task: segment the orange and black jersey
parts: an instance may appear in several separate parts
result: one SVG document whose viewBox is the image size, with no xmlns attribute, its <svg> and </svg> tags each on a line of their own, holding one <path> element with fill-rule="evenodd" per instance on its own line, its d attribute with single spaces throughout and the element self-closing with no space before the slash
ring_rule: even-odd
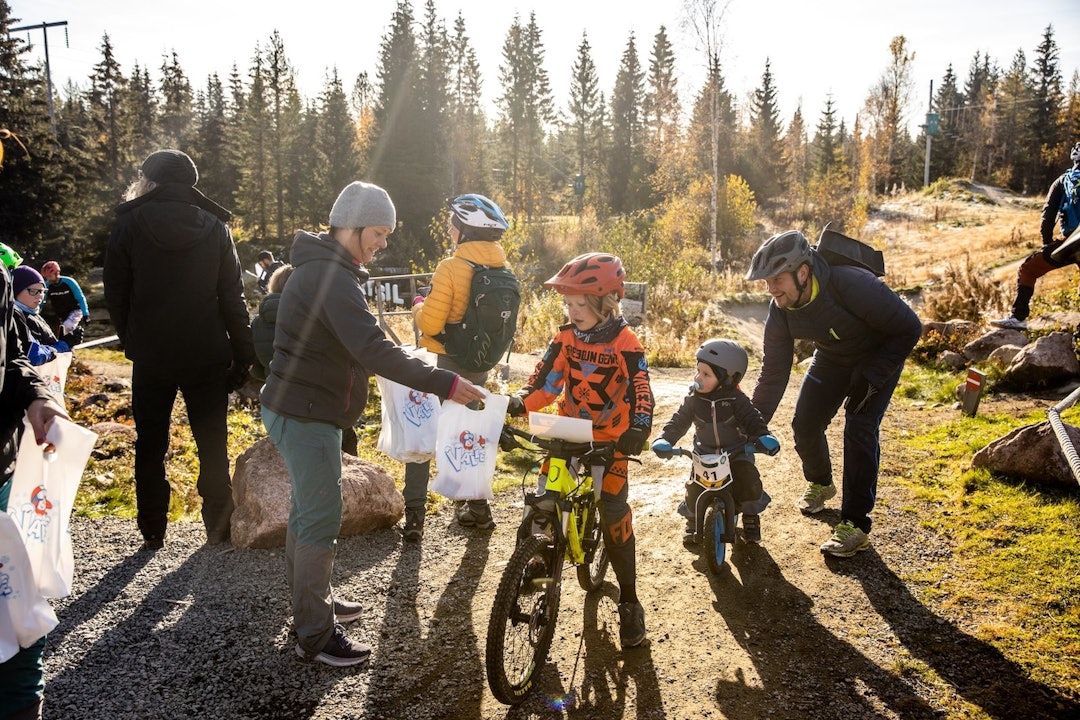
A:
<svg viewBox="0 0 1080 720">
<path fill-rule="evenodd" d="M 651 431 L 654 402 L 644 350 L 639 341 L 620 316 L 610 323 L 587 333 L 576 332 L 572 324 L 560 328 L 524 388 L 524 404 L 527 410 L 536 411 L 558 399 L 558 413 L 563 416 L 587 419 L 592 422 L 594 441 L 616 440 L 630 427 Z"/>
</svg>

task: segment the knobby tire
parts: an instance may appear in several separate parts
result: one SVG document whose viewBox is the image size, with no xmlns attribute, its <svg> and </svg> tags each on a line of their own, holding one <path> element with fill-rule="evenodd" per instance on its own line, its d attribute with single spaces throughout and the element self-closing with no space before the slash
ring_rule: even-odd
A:
<svg viewBox="0 0 1080 720">
<path fill-rule="evenodd" d="M 489 621 L 485 657 L 488 683 L 494 697 L 503 704 L 514 705 L 521 703 L 532 688 L 537 672 L 544 663 L 552 642 L 560 601 L 559 587 L 554 581 L 539 589 L 530 583 L 533 578 L 553 578 L 555 574 L 554 562 L 561 562 L 562 558 L 541 536 L 531 536 L 522 540 L 510 558 L 500 580 Z"/>
</svg>

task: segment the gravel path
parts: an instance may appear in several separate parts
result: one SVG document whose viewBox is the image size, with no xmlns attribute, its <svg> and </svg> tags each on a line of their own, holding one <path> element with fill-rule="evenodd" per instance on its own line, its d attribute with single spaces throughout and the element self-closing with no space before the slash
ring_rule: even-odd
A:
<svg viewBox="0 0 1080 720">
<path fill-rule="evenodd" d="M 763 517 L 763 546 L 736 545 L 725 573 L 713 578 L 681 542 L 681 519 L 673 511 L 682 493 L 683 463 L 647 457 L 632 472 L 631 495 L 638 546 L 638 577 L 651 643 L 623 653 L 618 647 L 614 584 L 587 597 L 573 580 L 565 584 L 554 644 L 536 690 L 518 709 L 496 703 L 487 688 L 482 660 L 487 621 L 498 577 L 512 550 L 522 502 L 513 492 L 496 499 L 494 533 L 463 530 L 450 521 L 449 508 L 429 516 L 422 545 L 404 545 L 396 528 L 340 540 L 334 585 L 341 596 L 361 602 L 366 614 L 349 631 L 375 648 L 367 670 L 342 670 L 302 661 L 293 652 L 282 551 L 204 547 L 201 524 L 171 523 L 164 551 L 141 554 L 135 521 L 117 518 L 75 519 L 76 576 L 73 595 L 55 604 L 62 623 L 51 635 L 46 654 L 46 718 L 178 720 L 184 718 L 279 719 L 474 718 L 730 718 L 1080 718 L 1080 705 L 1031 680 L 1025 670 L 976 636 L 989 610 L 972 606 L 942 610 L 920 598 L 919 573 L 951 564 L 950 543 L 919 528 L 918 513 L 929 512 L 889 479 L 909 463 L 895 443 L 887 443 L 872 548 L 848 560 L 822 557 L 818 547 L 840 515 L 834 502 L 818 516 L 804 517 L 795 509 L 803 484 L 787 428 L 776 428 L 785 451 L 762 461 L 763 478 L 775 502 Z M 685 371 L 655 370 L 659 418 L 666 418 L 685 387 Z M 943 421 L 948 410 L 905 408 L 900 403 L 884 431 Z"/>
</svg>

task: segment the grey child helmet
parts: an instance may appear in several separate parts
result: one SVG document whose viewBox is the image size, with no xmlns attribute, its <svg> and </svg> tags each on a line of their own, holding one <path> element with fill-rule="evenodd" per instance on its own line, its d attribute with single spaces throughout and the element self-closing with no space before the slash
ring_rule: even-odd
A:
<svg viewBox="0 0 1080 720">
<path fill-rule="evenodd" d="M 748 356 L 744 348 L 733 340 L 713 338 L 706 341 L 700 346 L 695 355 L 696 359 L 709 365 L 713 370 L 722 387 L 729 389 L 737 385 L 745 375 L 748 367 Z"/>
<path fill-rule="evenodd" d="M 793 272 L 801 266 L 812 262 L 811 245 L 800 231 L 790 230 L 775 235 L 766 240 L 754 254 L 750 267 L 745 277 L 748 280 L 761 280 L 773 277 L 785 272 Z"/>
</svg>

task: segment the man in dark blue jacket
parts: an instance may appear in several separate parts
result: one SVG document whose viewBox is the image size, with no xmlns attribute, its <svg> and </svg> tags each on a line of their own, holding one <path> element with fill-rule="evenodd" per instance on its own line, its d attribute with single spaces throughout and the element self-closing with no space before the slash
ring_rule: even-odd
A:
<svg viewBox="0 0 1080 720">
<path fill-rule="evenodd" d="M 792 422 L 795 445 L 808 485 L 799 507 L 805 514 L 818 513 L 835 493 L 826 429 L 843 404 L 845 409 L 842 519 L 821 551 L 844 558 L 869 547 L 870 517 L 875 501 L 880 457 L 879 428 L 906 359 L 921 335 L 921 322 L 909 306 L 870 271 L 852 266 L 830 266 L 798 231 L 786 231 L 767 240 L 755 254 L 746 279 L 765 281 L 772 299 L 765 326 L 763 366 L 751 400 L 769 423 L 788 385 L 796 338 L 814 341 L 815 354 L 799 393 Z"/>
<path fill-rule="evenodd" d="M 127 357 L 133 362 L 132 407 L 136 425 L 135 472 L 138 525 L 148 551 L 163 547 L 171 492 L 165 470 L 172 410 L 178 390 L 183 395 L 201 466 L 196 487 L 203 501 L 202 516 L 210 545 L 229 541 L 233 506 L 227 447 L 228 392 L 242 385 L 255 358 L 243 288 L 241 267 L 227 222 L 231 214 L 195 189 L 199 174 L 191 158 L 177 150 L 161 150 L 148 156 L 116 212 L 117 218 L 108 244 L 103 275 L 106 304 Z"/>
</svg>

